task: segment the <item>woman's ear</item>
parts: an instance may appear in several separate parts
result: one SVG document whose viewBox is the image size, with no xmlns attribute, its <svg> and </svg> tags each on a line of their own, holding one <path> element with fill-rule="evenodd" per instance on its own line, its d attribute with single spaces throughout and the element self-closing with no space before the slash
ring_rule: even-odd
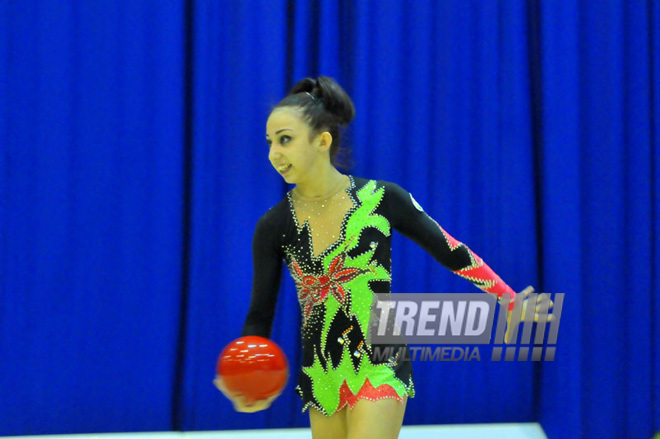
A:
<svg viewBox="0 0 660 439">
<path fill-rule="evenodd" d="M 319 134 L 319 142 L 318 147 L 319 151 L 325 151 L 329 150 L 332 144 L 333 139 L 331 134 L 327 131 L 325 131 Z"/>
</svg>

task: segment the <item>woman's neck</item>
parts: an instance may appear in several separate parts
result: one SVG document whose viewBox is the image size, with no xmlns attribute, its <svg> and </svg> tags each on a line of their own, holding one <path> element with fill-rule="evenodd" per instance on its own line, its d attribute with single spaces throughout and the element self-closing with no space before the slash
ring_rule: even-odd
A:
<svg viewBox="0 0 660 439">
<path fill-rule="evenodd" d="M 331 168 L 324 173 L 316 174 L 314 178 L 307 181 L 296 184 L 294 191 L 294 195 L 307 199 L 321 199 L 329 197 L 337 193 L 346 182 L 346 176 L 333 167 L 329 167 Z"/>
</svg>

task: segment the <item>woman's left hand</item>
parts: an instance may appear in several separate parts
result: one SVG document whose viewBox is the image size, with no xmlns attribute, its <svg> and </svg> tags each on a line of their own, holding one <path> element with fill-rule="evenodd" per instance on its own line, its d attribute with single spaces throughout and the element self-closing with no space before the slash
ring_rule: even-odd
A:
<svg viewBox="0 0 660 439">
<path fill-rule="evenodd" d="M 533 286 L 529 286 L 514 296 L 514 309 L 508 314 L 507 321 L 507 329 L 505 335 L 505 343 L 515 342 L 515 340 L 510 340 L 514 328 L 522 322 L 539 322 L 542 318 L 547 322 L 553 321 L 555 317 L 551 314 L 547 312 L 554 306 L 549 294 L 543 293 L 536 296 L 535 310 L 533 314 L 527 315 L 527 308 L 535 304 L 529 299 L 529 295 L 534 292 Z M 512 317 L 514 312 L 520 312 L 520 317 L 517 324 L 512 324 Z"/>
</svg>

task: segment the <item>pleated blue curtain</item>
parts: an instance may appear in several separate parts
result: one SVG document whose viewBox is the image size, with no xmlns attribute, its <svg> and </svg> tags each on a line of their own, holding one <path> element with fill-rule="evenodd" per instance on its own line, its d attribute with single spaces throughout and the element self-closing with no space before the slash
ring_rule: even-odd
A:
<svg viewBox="0 0 660 439">
<path fill-rule="evenodd" d="M 539 3 L 540 18 L 542 81 L 539 85 L 542 92 L 542 161 L 539 170 L 542 183 L 542 222 L 544 284 L 548 291 L 566 291 L 566 303 L 558 349 L 562 351 L 560 360 L 542 367 L 540 418 L 550 437 L 649 437 L 660 428 L 660 395 L 659 330 L 656 322 L 659 309 L 659 202 L 658 194 L 660 109 L 660 3 L 656 1 L 621 2 Z"/>
<path fill-rule="evenodd" d="M 294 402 L 291 389 L 282 397 L 282 403 L 270 410 L 250 417 L 236 414 L 224 398 L 212 385 L 217 357 L 225 345 L 240 335 L 250 295 L 252 276 L 252 235 L 257 219 L 284 194 L 285 185 L 266 160 L 268 149 L 265 139 L 265 122 L 270 110 L 287 88 L 287 6 L 285 1 L 258 2 L 194 2 L 194 52 L 193 165 L 190 294 L 189 301 L 185 370 L 179 427 L 188 430 L 232 429 L 270 425 L 292 425 L 296 417 L 291 408 Z M 298 347 L 295 332 L 297 315 L 295 294 L 281 294 L 272 338 L 287 341 L 282 345 L 294 368 Z"/>
<path fill-rule="evenodd" d="M 170 430 L 181 290 L 183 110 L 183 24 L 181 4 L 166 2 L 38 2 L 2 1 L 0 11 L 0 435 Z"/>
<path fill-rule="evenodd" d="M 269 411 L 238 415 L 212 385 L 215 361 L 224 345 L 239 335 L 247 309 L 252 275 L 251 242 L 255 221 L 289 190 L 267 161 L 265 122 L 271 107 L 302 77 L 323 74 L 336 78 L 354 99 L 357 115 L 345 138 L 354 151 L 353 175 L 394 181 L 406 188 L 447 231 L 467 244 L 517 291 L 532 283 L 540 291 L 566 294 L 554 363 L 490 362 L 487 347 L 480 362 L 417 362 L 413 365 L 417 388 L 406 414 L 406 424 L 539 421 L 550 437 L 647 437 L 660 428 L 659 296 L 660 231 L 660 1 L 652 0 L 593 2 L 484 1 L 378 1 L 190 0 L 178 3 L 142 2 L 88 3 L 0 2 L 0 435 L 162 430 L 202 430 L 308 426 L 293 388 L 300 368 L 299 311 L 291 276 L 284 272 L 272 335 L 288 355 L 292 372 L 289 386 Z M 434 262 L 413 243 L 395 235 L 393 255 L 393 292 L 481 292 Z"/>
</svg>

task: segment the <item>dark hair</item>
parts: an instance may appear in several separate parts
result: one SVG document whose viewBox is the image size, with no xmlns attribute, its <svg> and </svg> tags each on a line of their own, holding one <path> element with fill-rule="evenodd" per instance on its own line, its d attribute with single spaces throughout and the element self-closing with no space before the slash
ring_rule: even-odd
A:
<svg viewBox="0 0 660 439">
<path fill-rule="evenodd" d="M 355 113 L 353 102 L 343 88 L 330 77 L 320 76 L 315 80 L 311 78 L 305 78 L 296 83 L 285 98 L 276 105 L 273 109 L 284 107 L 295 107 L 301 110 L 303 118 L 310 128 L 310 139 L 324 131 L 328 131 L 333 138 L 330 150 L 330 158 L 333 165 L 343 168 L 351 167 L 350 151 L 346 148 L 340 148 L 340 128 L 346 126 L 353 120 Z"/>
</svg>

